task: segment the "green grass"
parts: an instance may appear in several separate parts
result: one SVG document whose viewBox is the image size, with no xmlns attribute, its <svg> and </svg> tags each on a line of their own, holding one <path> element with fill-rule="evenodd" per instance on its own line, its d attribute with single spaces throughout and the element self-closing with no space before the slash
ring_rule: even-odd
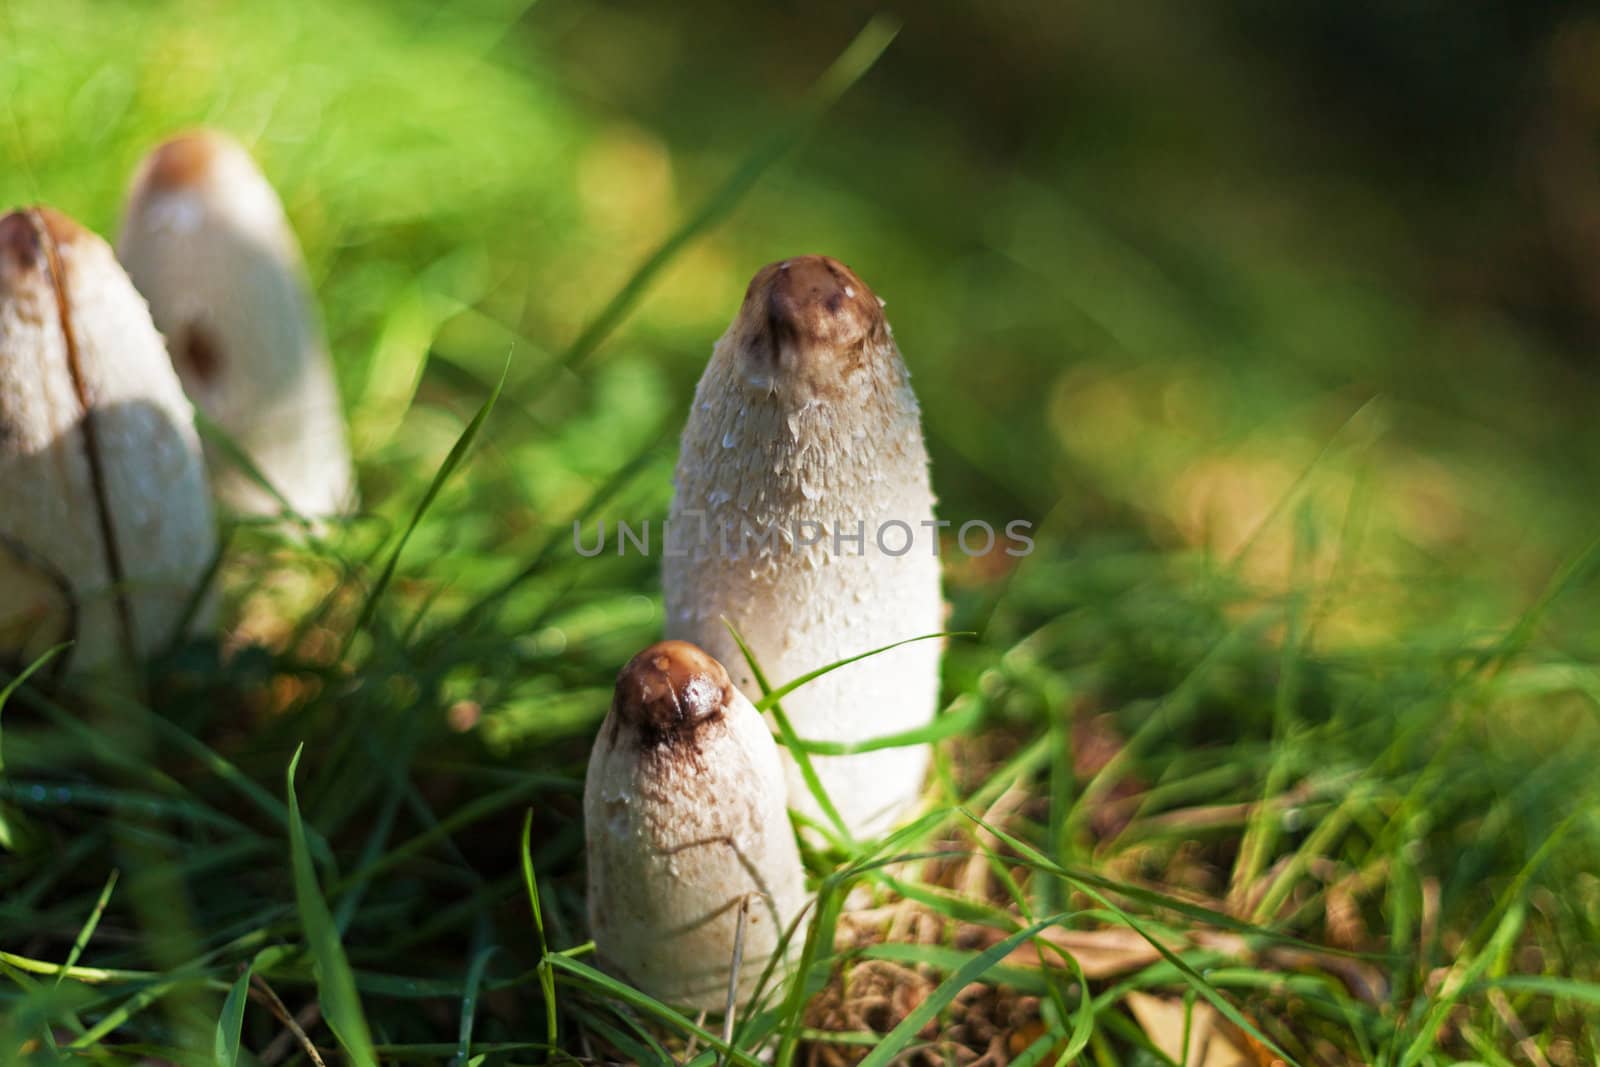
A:
<svg viewBox="0 0 1600 1067">
<path fill-rule="evenodd" d="M 0 7 L 0 200 L 53 203 L 109 235 L 136 158 L 169 131 L 211 122 L 246 139 L 281 192 L 305 245 L 352 425 L 365 509 L 349 523 L 309 535 L 292 523 L 230 525 L 222 565 L 224 629 L 151 665 L 149 701 L 0 678 L 0 1061 L 217 1063 L 385 1062 L 527 1064 L 590 1059 L 805 1063 L 963 1062 L 993 1046 L 1018 1062 L 1167 1063 L 1135 1010 L 1149 994 L 1295 1063 L 1591 1062 L 1600 1056 L 1600 652 L 1593 507 L 1600 468 L 1592 389 L 1549 339 L 1485 302 L 1440 308 L 1417 285 L 1394 194 L 1356 149 L 1298 171 L 1273 150 L 1298 127 L 1249 63 L 1199 68 L 1136 17 L 1079 25 L 1085 118 L 1002 151 L 949 98 L 927 103 L 930 24 L 827 15 L 774 36 L 752 15 L 713 25 L 671 11 L 572 3 L 290 9 L 15 1 Z M 771 982 L 730 1031 L 655 1002 L 594 968 L 583 910 L 581 774 L 617 668 L 661 630 L 656 561 L 571 551 L 571 523 L 664 516 L 677 435 L 700 367 L 758 265 L 807 250 L 845 258 L 883 294 L 921 397 L 944 517 L 1035 520 L 1038 551 L 1010 567 L 952 559 L 945 720 L 923 810 L 888 840 L 811 843 L 804 855 L 818 900 L 792 983 Z"/>
</svg>

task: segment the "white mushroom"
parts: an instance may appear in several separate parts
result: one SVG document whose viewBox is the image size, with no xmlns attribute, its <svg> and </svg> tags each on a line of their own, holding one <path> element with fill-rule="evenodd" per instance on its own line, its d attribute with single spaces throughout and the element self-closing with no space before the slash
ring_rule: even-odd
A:
<svg viewBox="0 0 1600 1067">
<path fill-rule="evenodd" d="M 148 655 L 172 636 L 215 552 L 213 520 L 193 415 L 146 308 L 104 241 L 60 214 L 42 206 L 0 218 L 0 548 L 0 656 L 28 661 L 56 641 L 74 637 L 73 664 L 80 669 L 119 664 Z"/>
<path fill-rule="evenodd" d="M 736 685 L 751 692 L 754 681 L 722 617 L 737 626 L 773 685 L 848 657 L 942 629 L 943 609 L 932 496 L 917 403 L 878 298 L 849 268 L 826 256 L 806 256 L 771 264 L 757 273 L 730 328 L 714 347 L 683 434 L 664 561 L 667 636 L 694 641 L 730 665 Z M 802 739 L 848 742 L 907 731 L 929 723 L 936 714 L 940 644 L 929 640 L 894 649 L 816 678 L 784 699 L 782 706 Z M 921 745 L 813 759 L 820 781 L 852 833 L 869 835 L 886 829 L 919 795 L 930 752 Z M 814 818 L 822 816 L 791 758 L 786 761 L 791 805 Z"/>
<path fill-rule="evenodd" d="M 785 804 L 785 787 L 777 748 L 764 722 L 717 661 L 687 642 L 665 641 L 639 652 L 619 674 L 612 703 L 590 757 L 584 793 L 590 926 L 602 964 L 664 1002 L 717 1011 L 724 1009 L 742 909 L 746 914 L 736 1000 L 744 1003 L 803 904 L 803 874 Z"/>
<path fill-rule="evenodd" d="M 243 148 L 219 132 L 199 131 L 174 138 L 155 149 L 137 169 L 116 251 L 167 340 L 172 360 L 192 401 L 239 444 L 264 476 L 303 516 L 327 516 L 347 509 L 352 499 L 352 471 L 332 368 L 304 278 L 301 254 L 276 193 Z M 220 498 L 245 513 L 276 514 L 279 504 L 236 466 L 207 450 Z"/>
</svg>

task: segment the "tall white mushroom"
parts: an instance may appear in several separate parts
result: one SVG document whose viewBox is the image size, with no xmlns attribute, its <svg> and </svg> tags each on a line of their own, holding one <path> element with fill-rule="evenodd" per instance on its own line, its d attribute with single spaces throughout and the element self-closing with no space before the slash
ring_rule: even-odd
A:
<svg viewBox="0 0 1600 1067">
<path fill-rule="evenodd" d="M 352 499 L 352 470 L 331 364 L 304 277 L 301 254 L 278 197 L 246 151 L 223 133 L 200 131 L 178 136 L 155 149 L 139 167 L 130 191 L 117 253 L 167 341 L 173 362 L 192 401 L 239 443 L 263 475 L 303 515 L 324 516 L 347 509 Z M 278 502 L 231 464 L 208 453 L 221 499 L 245 513 L 276 513 Z"/>
<path fill-rule="evenodd" d="M 192 413 L 147 310 L 104 241 L 53 210 L 40 207 L 0 217 L 0 587 L 0 656 L 29 660 L 58 640 L 76 638 L 72 662 L 77 669 L 121 664 L 154 652 L 173 633 L 216 551 L 211 506 Z"/>
<path fill-rule="evenodd" d="M 803 904 L 803 874 L 786 809 L 784 780 L 776 746 L 763 720 L 714 658 L 687 642 L 664 641 L 639 652 L 619 674 L 611 706 L 592 752 L 585 785 L 589 919 L 598 954 L 604 965 L 664 1002 L 717 1011 L 724 1008 L 742 909 L 746 914 L 736 1002 L 745 1002 Z"/>
<path fill-rule="evenodd" d="M 774 685 L 852 655 L 942 629 L 943 606 L 927 457 L 910 379 L 875 294 L 846 266 L 826 256 L 805 256 L 770 264 L 755 274 L 736 319 L 714 348 L 682 436 L 664 565 L 667 636 L 696 642 L 730 665 L 736 685 L 751 692 L 754 680 L 722 620 L 725 615 L 741 632 Z M 802 739 L 848 742 L 911 730 L 932 721 L 938 699 L 939 642 L 913 643 L 834 671 L 793 692 L 782 704 Z M 919 794 L 930 752 L 925 745 L 813 759 L 822 784 L 852 833 L 869 834 L 886 829 Z M 818 808 L 791 758 L 787 763 L 791 806 L 819 819 Z"/>
</svg>

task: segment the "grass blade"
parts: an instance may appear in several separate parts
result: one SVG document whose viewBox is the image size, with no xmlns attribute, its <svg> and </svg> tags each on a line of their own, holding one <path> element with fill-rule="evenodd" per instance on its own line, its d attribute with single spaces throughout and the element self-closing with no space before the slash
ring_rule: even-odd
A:
<svg viewBox="0 0 1600 1067">
<path fill-rule="evenodd" d="M 11 695 L 32 675 L 70 646 L 73 642 L 63 642 L 48 649 L 2 687 L 0 687 L 0 711 L 4 708 Z"/>
<path fill-rule="evenodd" d="M 288 499 L 261 470 L 241 445 L 228 432 L 197 407 L 194 412 L 196 429 L 206 444 L 221 451 L 227 462 L 236 468 L 248 482 L 269 495 L 280 509 L 280 517 L 287 519 L 304 530 L 311 530 L 312 522 L 297 511 Z"/>
<path fill-rule="evenodd" d="M 1464 987 L 1463 992 L 1467 994 L 1493 989 L 1531 993 L 1562 1001 L 1587 1004 L 1600 1007 L 1600 983 L 1550 976 L 1513 975 L 1477 982 Z"/>
<path fill-rule="evenodd" d="M 531 832 L 533 813 L 531 808 L 526 813 L 521 836 L 521 866 L 541 955 L 537 971 L 545 1005 L 547 1033 L 546 1040 L 552 1046 L 557 1045 L 557 1030 L 558 1022 L 554 989 L 554 975 L 548 960 L 549 952 L 535 872 L 531 854 Z"/>
<path fill-rule="evenodd" d="M 402 554 L 410 538 L 450 477 L 460 465 L 476 439 L 500 396 L 510 367 L 509 358 L 494 389 L 460 435 L 431 481 L 363 604 L 356 621 L 346 638 L 343 653 L 347 653 L 356 636 L 367 627 L 385 590 L 392 579 Z"/>
<path fill-rule="evenodd" d="M 651 254 L 575 340 L 563 358 L 563 366 L 571 370 L 586 361 L 637 304 L 660 273 L 694 239 L 727 217 L 765 172 L 802 140 L 817 121 L 873 66 L 899 32 L 899 21 L 881 14 L 871 19 L 811 88 L 803 116 L 760 144 L 674 233 Z"/>
<path fill-rule="evenodd" d="M 719 1035 L 713 1033 L 652 997 L 588 965 L 559 953 L 547 957 L 553 967 L 569 974 L 596 988 L 604 997 L 629 1005 L 653 1016 L 684 1034 L 695 1036 L 704 1044 L 725 1055 L 728 1063 L 736 1063 L 746 1067 L 760 1067 L 760 1062 L 747 1053 L 726 1044 Z"/>
<path fill-rule="evenodd" d="M 217 1067 L 236 1067 L 239 1055 L 243 1020 L 253 968 L 253 961 L 248 964 L 230 989 L 224 1004 L 217 1026 L 214 1044 L 214 1056 Z"/>
<path fill-rule="evenodd" d="M 56 982 L 58 986 L 68 972 L 76 966 L 83 951 L 94 932 L 108 904 L 121 872 L 113 869 L 92 911 L 74 941 L 62 970 L 57 973 Z"/>
<path fill-rule="evenodd" d="M 927 634 L 898 641 L 869 651 L 845 658 L 808 672 L 785 684 L 765 692 L 761 699 L 755 703 L 756 710 L 765 712 L 783 698 L 811 681 L 852 663 L 872 657 L 902 646 L 923 641 L 959 636 L 974 636 L 973 631 L 958 631 Z"/>
<path fill-rule="evenodd" d="M 377 1061 L 351 969 L 326 902 L 320 890 L 308 847 L 295 789 L 295 774 L 303 749 L 302 745 L 291 758 L 286 775 L 291 854 L 296 901 L 301 922 L 314 962 L 318 988 L 325 1019 L 356 1067 L 376 1067 Z"/>
<path fill-rule="evenodd" d="M 2 712 L 11 695 L 33 674 L 47 664 L 64 650 L 71 646 L 71 642 L 65 642 L 49 648 L 0 689 L 0 712 Z M 0 847 L 8 850 L 16 848 L 21 840 L 29 835 L 30 831 L 25 819 L 4 805 L 0 805 Z M 3 743 L 0 743 L 0 775 L 4 770 Z M 0 742 L 3 742 L 3 731 L 0 731 Z"/>
<path fill-rule="evenodd" d="M 498 950 L 498 946 L 490 945 L 478 952 L 469 966 L 465 981 L 465 990 L 463 994 L 457 1053 L 453 1061 L 453 1067 L 465 1067 L 469 1062 L 472 1033 L 479 991 L 488 962 Z"/>
<path fill-rule="evenodd" d="M 762 691 L 766 711 L 772 715 L 777 725 L 782 742 L 791 752 L 808 790 L 831 825 L 835 834 L 842 843 L 853 847 L 854 841 L 838 810 L 827 794 L 791 723 L 776 700 L 767 703 L 766 698 L 770 688 L 767 680 L 753 653 L 731 621 L 724 617 L 723 622 L 738 646 Z"/>
<path fill-rule="evenodd" d="M 975 956 L 952 974 L 898 1023 L 861 1062 L 861 1067 L 885 1067 L 900 1054 L 924 1026 L 953 1001 L 959 992 L 978 979 L 1013 950 L 1043 930 L 1063 920 L 1069 913 L 1063 913 L 1040 920 L 1008 937 Z"/>
<path fill-rule="evenodd" d="M 849 755 L 920 744 L 930 744 L 955 736 L 968 736 L 984 719 L 985 709 L 981 701 L 967 700 L 964 707 L 941 714 L 930 724 L 912 730 L 851 742 L 837 742 L 796 739 L 795 745 L 808 754 L 821 755 Z"/>
<path fill-rule="evenodd" d="M 1202 997 L 1232 1023 L 1255 1039 L 1291 1067 L 1297 1067 L 1298 1062 L 1263 1033 L 1218 992 L 1215 987 L 1129 913 L 1120 908 L 1086 881 L 1074 877 L 1024 842 L 975 816 L 970 816 L 974 822 L 1017 851 L 1025 859 L 1042 864 L 1045 869 L 1053 868 L 1076 889 L 1089 897 L 1146 940 L 1193 988 Z"/>
</svg>

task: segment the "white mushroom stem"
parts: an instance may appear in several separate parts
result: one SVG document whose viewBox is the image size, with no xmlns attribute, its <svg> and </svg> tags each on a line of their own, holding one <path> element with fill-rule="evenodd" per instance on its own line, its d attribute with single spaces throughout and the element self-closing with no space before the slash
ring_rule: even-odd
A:
<svg viewBox="0 0 1600 1067">
<path fill-rule="evenodd" d="M 240 445 L 269 483 L 301 514 L 320 517 L 346 510 L 353 500 L 351 466 L 332 368 L 304 278 L 301 253 L 277 195 L 243 147 L 218 132 L 201 131 L 174 138 L 155 149 L 137 169 L 116 251 L 167 340 L 172 360 L 192 400 Z M 279 502 L 227 459 L 208 452 L 220 497 L 234 509 L 249 513 L 277 513 Z"/>
<path fill-rule="evenodd" d="M 729 665 L 736 685 L 753 693 L 754 680 L 722 617 L 737 626 L 773 685 L 884 645 L 942 630 L 943 607 L 928 465 L 915 396 L 877 297 L 849 268 L 825 256 L 807 256 L 771 264 L 758 272 L 731 327 L 713 349 L 683 434 L 664 563 L 667 636 L 696 642 Z M 785 698 L 782 706 L 802 739 L 849 742 L 914 730 L 936 714 L 940 642 L 906 645 L 821 676 Z M 847 756 L 811 758 L 822 784 L 851 832 L 864 836 L 885 830 L 919 795 L 930 752 L 925 744 Z M 786 759 L 791 805 L 817 820 L 822 813 L 791 759 Z"/>
<path fill-rule="evenodd" d="M 742 908 L 747 908 L 735 1003 L 744 1004 L 803 904 L 803 874 L 785 805 L 785 788 L 778 752 L 764 722 L 718 662 L 688 642 L 665 641 L 642 651 L 619 673 L 612 704 L 591 754 L 584 791 L 590 926 L 602 964 L 665 1003 L 719 1012 L 725 1007 Z"/>
<path fill-rule="evenodd" d="M 71 661 L 77 669 L 116 665 L 148 655 L 171 638 L 216 550 L 212 514 L 192 412 L 143 303 L 103 241 L 48 207 L 11 213 L 0 222 L 0 544 L 0 656 L 29 660 L 57 640 L 76 639 Z"/>
</svg>

